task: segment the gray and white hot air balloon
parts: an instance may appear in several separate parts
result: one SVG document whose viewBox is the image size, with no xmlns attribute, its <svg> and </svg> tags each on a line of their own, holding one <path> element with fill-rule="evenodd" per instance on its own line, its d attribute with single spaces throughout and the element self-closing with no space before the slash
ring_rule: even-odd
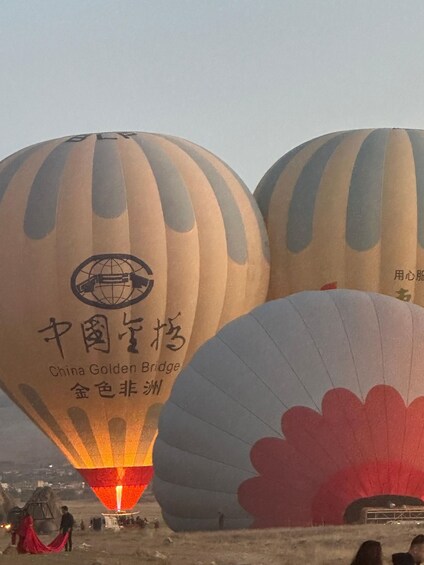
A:
<svg viewBox="0 0 424 565">
<path fill-rule="evenodd" d="M 406 500 L 421 504 L 424 497 L 424 458 L 421 447 L 424 439 L 424 311 L 421 307 L 386 296 L 349 290 L 333 290 L 324 292 L 305 292 L 265 304 L 226 326 L 202 347 L 176 381 L 170 398 L 162 411 L 154 454 L 154 491 L 169 526 L 176 530 L 198 530 L 230 528 L 341 524 L 354 506 L 371 500 Z"/>
</svg>

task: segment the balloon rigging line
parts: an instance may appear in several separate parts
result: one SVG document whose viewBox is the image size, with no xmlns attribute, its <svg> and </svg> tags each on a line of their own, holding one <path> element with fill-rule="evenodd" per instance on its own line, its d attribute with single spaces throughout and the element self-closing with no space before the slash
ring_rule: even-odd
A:
<svg viewBox="0 0 424 565">
<path fill-rule="evenodd" d="M 230 345 L 221 337 L 220 332 L 214 337 L 218 340 L 239 360 L 241 364 L 245 366 L 252 374 L 256 376 L 257 380 L 268 390 L 281 405 L 281 406 L 287 410 L 288 407 L 277 394 L 272 388 L 271 386 L 266 383 L 254 369 L 250 366 L 246 360 L 242 359 Z M 250 312 L 247 316 L 253 319 L 258 324 L 258 320 Z M 261 329 L 265 331 L 262 325 L 260 324 Z M 281 432 L 276 432 L 280 434 L 281 436 Z"/>
<path fill-rule="evenodd" d="M 188 452 L 190 455 L 214 464 L 216 463 L 225 467 L 246 473 L 247 473 L 253 478 L 257 476 L 257 473 L 251 469 L 242 468 L 227 462 L 222 461 L 218 461 L 216 458 L 212 458 L 202 454 L 193 452 Z M 177 450 L 183 453 L 187 453 L 187 450 L 171 444 L 161 436 L 159 440 L 172 449 Z M 170 484 L 182 484 L 180 483 L 173 483 L 157 475 L 161 481 L 166 482 Z M 222 491 L 220 492 L 227 492 L 227 494 L 233 494 L 232 492 Z M 198 488 L 196 487 L 192 487 L 186 486 L 186 488 Z M 204 490 L 212 490 L 210 489 L 201 489 Z"/>
<path fill-rule="evenodd" d="M 293 366 L 284 352 L 280 348 L 278 344 L 256 316 L 255 316 L 253 311 L 248 315 L 253 317 L 262 328 L 269 338 L 271 342 L 272 342 L 282 358 L 290 369 L 300 385 L 315 407 L 317 411 L 320 411 L 320 407 L 319 407 L 303 382 L 299 374 L 295 370 Z"/>
<path fill-rule="evenodd" d="M 238 405 L 246 411 L 249 415 L 254 417 L 273 433 L 277 434 L 277 437 L 281 438 L 282 436 L 281 431 L 275 430 L 271 425 L 266 422 L 245 405 L 241 404 L 240 399 L 231 395 L 227 390 L 223 389 L 215 382 L 209 379 L 197 369 L 192 365 L 190 365 L 190 369 L 201 377 L 206 382 L 213 387 L 221 392 L 225 396 L 231 400 L 234 404 Z M 187 413 L 192 415 L 209 424 L 209 422 L 189 412 L 184 408 L 180 407 L 175 401 L 173 397 L 171 397 L 170 401 Z M 248 442 L 242 440 L 247 445 L 252 445 Z M 215 426 L 217 429 L 221 429 L 219 427 Z M 230 435 L 234 435 L 228 432 Z M 237 435 L 232 437 L 238 437 Z"/>
<path fill-rule="evenodd" d="M 215 429 L 245 445 L 250 448 L 252 444 L 235 435 L 227 431 L 212 423 L 206 421 L 201 418 L 200 417 L 188 412 L 174 401 L 172 398 L 169 402 L 170 405 L 173 405 L 180 410 L 186 415 L 193 419 L 197 420 L 201 422 L 207 426 Z M 233 467 L 242 471 L 246 471 L 251 472 L 251 470 L 244 468 L 231 465 L 222 460 L 218 460 L 222 464 Z M 209 458 L 197 452 L 193 452 L 196 456 L 203 457 L 208 460 Z M 166 443 L 172 447 L 179 449 L 181 449 L 176 446 L 168 443 L 167 441 Z M 218 461 L 215 459 L 210 459 L 212 461 Z M 164 441 L 161 436 L 161 441 Z"/>
<path fill-rule="evenodd" d="M 384 386 L 383 390 L 384 400 L 384 407 L 386 419 L 386 423 L 385 427 L 387 443 L 387 461 L 390 461 L 389 444 L 388 418 L 387 403 L 386 386 L 388 386 L 386 382 L 385 373 L 385 362 L 384 358 L 383 347 L 382 330 L 379 316 L 377 310 L 375 302 L 372 295 L 369 295 L 376 317 L 378 329 L 378 333 L 377 334 L 379 338 L 381 358 L 382 362 L 382 374 L 381 374 Z M 380 487 L 383 492 L 382 485 L 379 471 L 377 475 L 380 482 Z M 373 439 L 373 444 L 375 449 L 375 444 Z M 377 454 L 376 457 L 377 460 Z"/>
<path fill-rule="evenodd" d="M 408 383 L 406 399 L 405 404 L 408 408 L 409 404 L 409 398 L 411 382 L 414 353 L 415 335 L 415 331 L 414 318 L 412 310 L 408 302 L 408 310 L 410 315 L 411 327 L 411 347 L 409 368 Z M 404 459 L 404 452 L 406 436 L 407 422 L 407 410 L 405 410 L 404 419 L 404 425 L 402 443 L 400 464 L 398 473 L 397 488 L 398 493 L 401 473 Z M 412 468 L 410 468 L 407 484 L 408 485 L 412 470 Z"/>
</svg>

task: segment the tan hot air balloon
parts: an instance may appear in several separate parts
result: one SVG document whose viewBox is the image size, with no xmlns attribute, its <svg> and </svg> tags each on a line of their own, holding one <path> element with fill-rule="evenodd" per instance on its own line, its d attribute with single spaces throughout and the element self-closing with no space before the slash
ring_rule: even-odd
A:
<svg viewBox="0 0 424 565">
<path fill-rule="evenodd" d="M 309 289 L 347 288 L 378 292 L 424 305 L 424 130 L 376 129 L 332 133 L 307 142 L 286 154 L 273 165 L 258 185 L 255 195 L 265 218 L 270 239 L 271 259 L 270 299 Z"/>
<path fill-rule="evenodd" d="M 262 302 L 266 296 L 269 272 L 266 233 L 254 199 L 234 172 L 210 152 L 181 138 L 147 133 L 124 132 L 80 135 L 37 144 L 12 155 L 0 164 L 0 344 L 1 387 L 50 438 L 84 477 L 107 507 L 114 509 L 132 508 L 152 477 L 151 453 L 160 410 L 178 373 L 199 346 L 227 322 Z"/>
</svg>

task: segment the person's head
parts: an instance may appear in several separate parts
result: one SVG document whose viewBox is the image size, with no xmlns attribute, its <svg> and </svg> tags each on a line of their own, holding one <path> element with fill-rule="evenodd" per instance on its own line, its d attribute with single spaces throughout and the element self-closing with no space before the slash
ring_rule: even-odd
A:
<svg viewBox="0 0 424 565">
<path fill-rule="evenodd" d="M 418 564 L 424 561 L 424 535 L 421 534 L 414 537 L 411 543 L 409 551 L 413 558 L 415 563 Z"/>
<path fill-rule="evenodd" d="M 64 514 L 68 512 L 68 508 L 65 504 L 64 506 L 61 506 L 62 515 L 63 514 Z"/>
<path fill-rule="evenodd" d="M 383 565 L 382 556 L 382 547 L 379 541 L 372 540 L 367 540 L 361 544 L 351 565 Z"/>
</svg>

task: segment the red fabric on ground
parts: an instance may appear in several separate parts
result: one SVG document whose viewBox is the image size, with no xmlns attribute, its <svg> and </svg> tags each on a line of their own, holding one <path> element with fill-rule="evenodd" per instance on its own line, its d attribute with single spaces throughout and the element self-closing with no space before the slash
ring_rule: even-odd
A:
<svg viewBox="0 0 424 565">
<path fill-rule="evenodd" d="M 19 536 L 19 541 L 17 547 L 18 553 L 42 554 L 43 553 L 54 553 L 62 551 L 64 548 L 69 534 L 64 534 L 60 533 L 50 544 L 46 545 L 38 538 L 33 526 L 33 520 L 31 516 L 26 516 L 21 522 L 18 528 L 17 532 Z"/>
</svg>

